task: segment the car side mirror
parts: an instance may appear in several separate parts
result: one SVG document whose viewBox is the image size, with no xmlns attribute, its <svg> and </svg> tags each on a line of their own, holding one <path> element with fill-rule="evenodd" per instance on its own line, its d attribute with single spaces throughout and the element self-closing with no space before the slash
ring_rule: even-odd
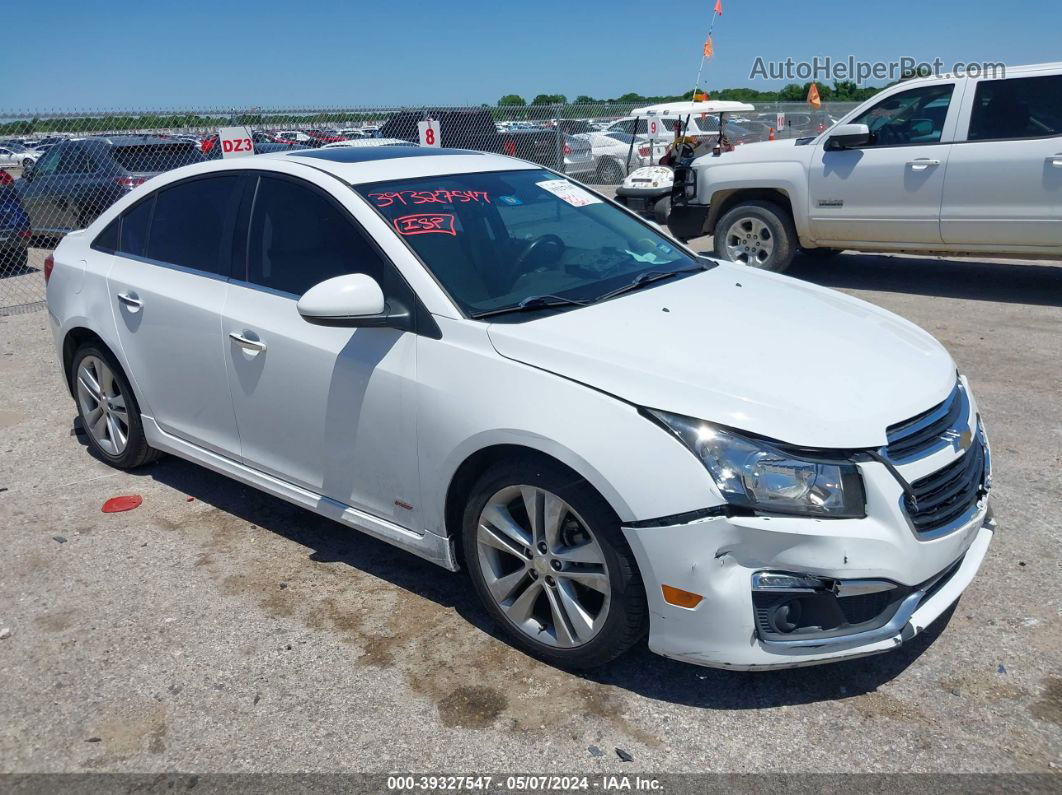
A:
<svg viewBox="0 0 1062 795">
<path fill-rule="evenodd" d="M 827 139 L 825 147 L 829 150 L 839 150 L 864 146 L 871 142 L 871 134 L 868 126 L 864 124 L 845 124 L 834 128 Z"/>
<path fill-rule="evenodd" d="M 408 329 L 410 317 L 408 310 L 397 305 L 389 306 L 377 281 L 366 274 L 355 273 L 334 277 L 312 287 L 298 300 L 297 308 L 301 316 L 308 322 L 315 325 L 349 327 L 393 326 Z"/>
</svg>

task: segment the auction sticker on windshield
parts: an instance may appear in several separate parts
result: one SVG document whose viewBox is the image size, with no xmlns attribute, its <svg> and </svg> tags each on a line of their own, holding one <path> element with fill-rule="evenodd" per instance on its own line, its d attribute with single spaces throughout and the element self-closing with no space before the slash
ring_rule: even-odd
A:
<svg viewBox="0 0 1062 795">
<path fill-rule="evenodd" d="M 537 186 L 553 194 L 567 203 L 575 207 L 582 207 L 602 202 L 601 200 L 586 190 L 564 179 L 558 179 L 536 182 Z"/>
</svg>

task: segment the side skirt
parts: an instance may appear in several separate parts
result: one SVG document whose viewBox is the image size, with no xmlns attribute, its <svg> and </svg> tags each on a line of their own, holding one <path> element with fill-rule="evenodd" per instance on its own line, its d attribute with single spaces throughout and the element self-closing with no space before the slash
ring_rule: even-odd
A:
<svg viewBox="0 0 1062 795">
<path fill-rule="evenodd" d="M 185 441 L 162 430 L 152 418 L 141 415 L 146 438 L 150 446 L 204 467 L 347 526 L 387 542 L 452 571 L 457 571 L 458 567 L 452 546 L 448 539 L 428 532 L 418 533 L 340 502 L 292 484 Z"/>
</svg>

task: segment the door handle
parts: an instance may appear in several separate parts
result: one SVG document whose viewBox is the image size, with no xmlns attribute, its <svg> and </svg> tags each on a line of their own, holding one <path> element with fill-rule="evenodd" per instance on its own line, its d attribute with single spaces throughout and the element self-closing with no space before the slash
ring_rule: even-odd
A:
<svg viewBox="0 0 1062 795">
<path fill-rule="evenodd" d="M 135 293 L 130 291 L 117 294 L 116 298 L 133 312 L 139 311 L 143 307 L 143 302 Z"/>
<path fill-rule="evenodd" d="M 256 353 L 266 350 L 266 344 L 259 340 L 253 340 L 248 338 L 237 332 L 230 332 L 228 336 L 238 345 L 245 350 Z"/>
<path fill-rule="evenodd" d="M 1052 167 L 1058 168 L 1062 168 L 1062 153 L 1047 157 L 1046 160 Z"/>
<path fill-rule="evenodd" d="M 916 171 L 923 171 L 930 167 L 940 166 L 941 160 L 927 159 L 917 159 L 912 161 L 907 161 L 907 166 Z"/>
</svg>

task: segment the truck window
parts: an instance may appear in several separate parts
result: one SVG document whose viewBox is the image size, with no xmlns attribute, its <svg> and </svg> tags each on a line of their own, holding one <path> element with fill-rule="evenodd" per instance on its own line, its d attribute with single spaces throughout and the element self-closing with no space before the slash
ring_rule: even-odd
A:
<svg viewBox="0 0 1062 795">
<path fill-rule="evenodd" d="M 971 115 L 968 140 L 1015 139 L 1045 137 L 1062 134 L 1062 75 L 1046 76 L 985 81 L 978 83 Z"/>
<path fill-rule="evenodd" d="M 924 86 L 893 95 L 883 100 L 850 122 L 854 124 L 866 124 L 871 131 L 871 142 L 868 146 L 893 146 L 913 144 L 928 144 L 940 142 L 954 88 L 954 84 L 945 84 Z"/>
</svg>

